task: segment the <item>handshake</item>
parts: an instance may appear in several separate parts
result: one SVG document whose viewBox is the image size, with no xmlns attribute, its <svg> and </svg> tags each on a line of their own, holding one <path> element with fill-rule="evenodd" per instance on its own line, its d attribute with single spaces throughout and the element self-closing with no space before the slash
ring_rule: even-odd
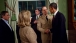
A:
<svg viewBox="0 0 76 43">
<path fill-rule="evenodd" d="M 35 20 L 34 23 L 35 25 L 37 22 L 37 20 Z"/>
<path fill-rule="evenodd" d="M 43 32 L 46 34 L 50 33 L 50 29 L 47 29 Z"/>
</svg>

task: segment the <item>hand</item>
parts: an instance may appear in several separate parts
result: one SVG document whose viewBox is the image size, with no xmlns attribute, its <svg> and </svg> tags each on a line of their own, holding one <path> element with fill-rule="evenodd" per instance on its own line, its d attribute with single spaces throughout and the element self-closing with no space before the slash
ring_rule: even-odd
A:
<svg viewBox="0 0 76 43">
<path fill-rule="evenodd" d="M 51 31 L 48 29 L 46 29 L 45 32 L 47 34 Z"/>
<path fill-rule="evenodd" d="M 35 20 L 34 23 L 35 25 L 37 22 L 37 20 Z"/>
</svg>

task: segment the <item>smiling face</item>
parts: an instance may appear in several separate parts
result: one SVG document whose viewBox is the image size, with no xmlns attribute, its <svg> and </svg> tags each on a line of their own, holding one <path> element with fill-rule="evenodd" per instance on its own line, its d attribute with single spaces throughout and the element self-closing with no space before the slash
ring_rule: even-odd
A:
<svg viewBox="0 0 76 43">
<path fill-rule="evenodd" d="M 48 11 L 46 7 L 43 7 L 42 10 L 42 12 L 44 15 L 48 14 Z"/>
</svg>

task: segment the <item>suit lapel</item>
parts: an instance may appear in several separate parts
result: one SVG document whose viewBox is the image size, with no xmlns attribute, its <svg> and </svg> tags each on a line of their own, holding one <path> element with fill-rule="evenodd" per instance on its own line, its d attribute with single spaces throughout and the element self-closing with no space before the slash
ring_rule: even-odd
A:
<svg viewBox="0 0 76 43">
<path fill-rule="evenodd" d="M 10 28 L 1 18 L 2 23 L 3 21 L 4 26 L 8 27 L 10 30 L 12 30 L 12 28 L 10 29 Z"/>
</svg>

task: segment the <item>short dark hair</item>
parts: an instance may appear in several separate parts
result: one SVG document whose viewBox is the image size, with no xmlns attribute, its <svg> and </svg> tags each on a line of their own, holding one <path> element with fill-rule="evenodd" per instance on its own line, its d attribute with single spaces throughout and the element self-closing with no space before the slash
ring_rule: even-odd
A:
<svg viewBox="0 0 76 43">
<path fill-rule="evenodd" d="M 57 4 L 53 2 L 53 3 L 50 4 L 49 7 L 54 7 L 52 8 L 57 9 Z"/>
<path fill-rule="evenodd" d="M 34 10 L 36 10 L 40 11 L 41 10 L 37 8 Z"/>
<path fill-rule="evenodd" d="M 9 12 L 7 11 L 2 11 L 1 14 L 1 19 L 2 17 L 3 16 L 7 13 Z"/>
<path fill-rule="evenodd" d="M 38 10 L 40 13 L 40 9 L 36 8 L 34 11 L 35 14 L 35 10 Z"/>
</svg>

